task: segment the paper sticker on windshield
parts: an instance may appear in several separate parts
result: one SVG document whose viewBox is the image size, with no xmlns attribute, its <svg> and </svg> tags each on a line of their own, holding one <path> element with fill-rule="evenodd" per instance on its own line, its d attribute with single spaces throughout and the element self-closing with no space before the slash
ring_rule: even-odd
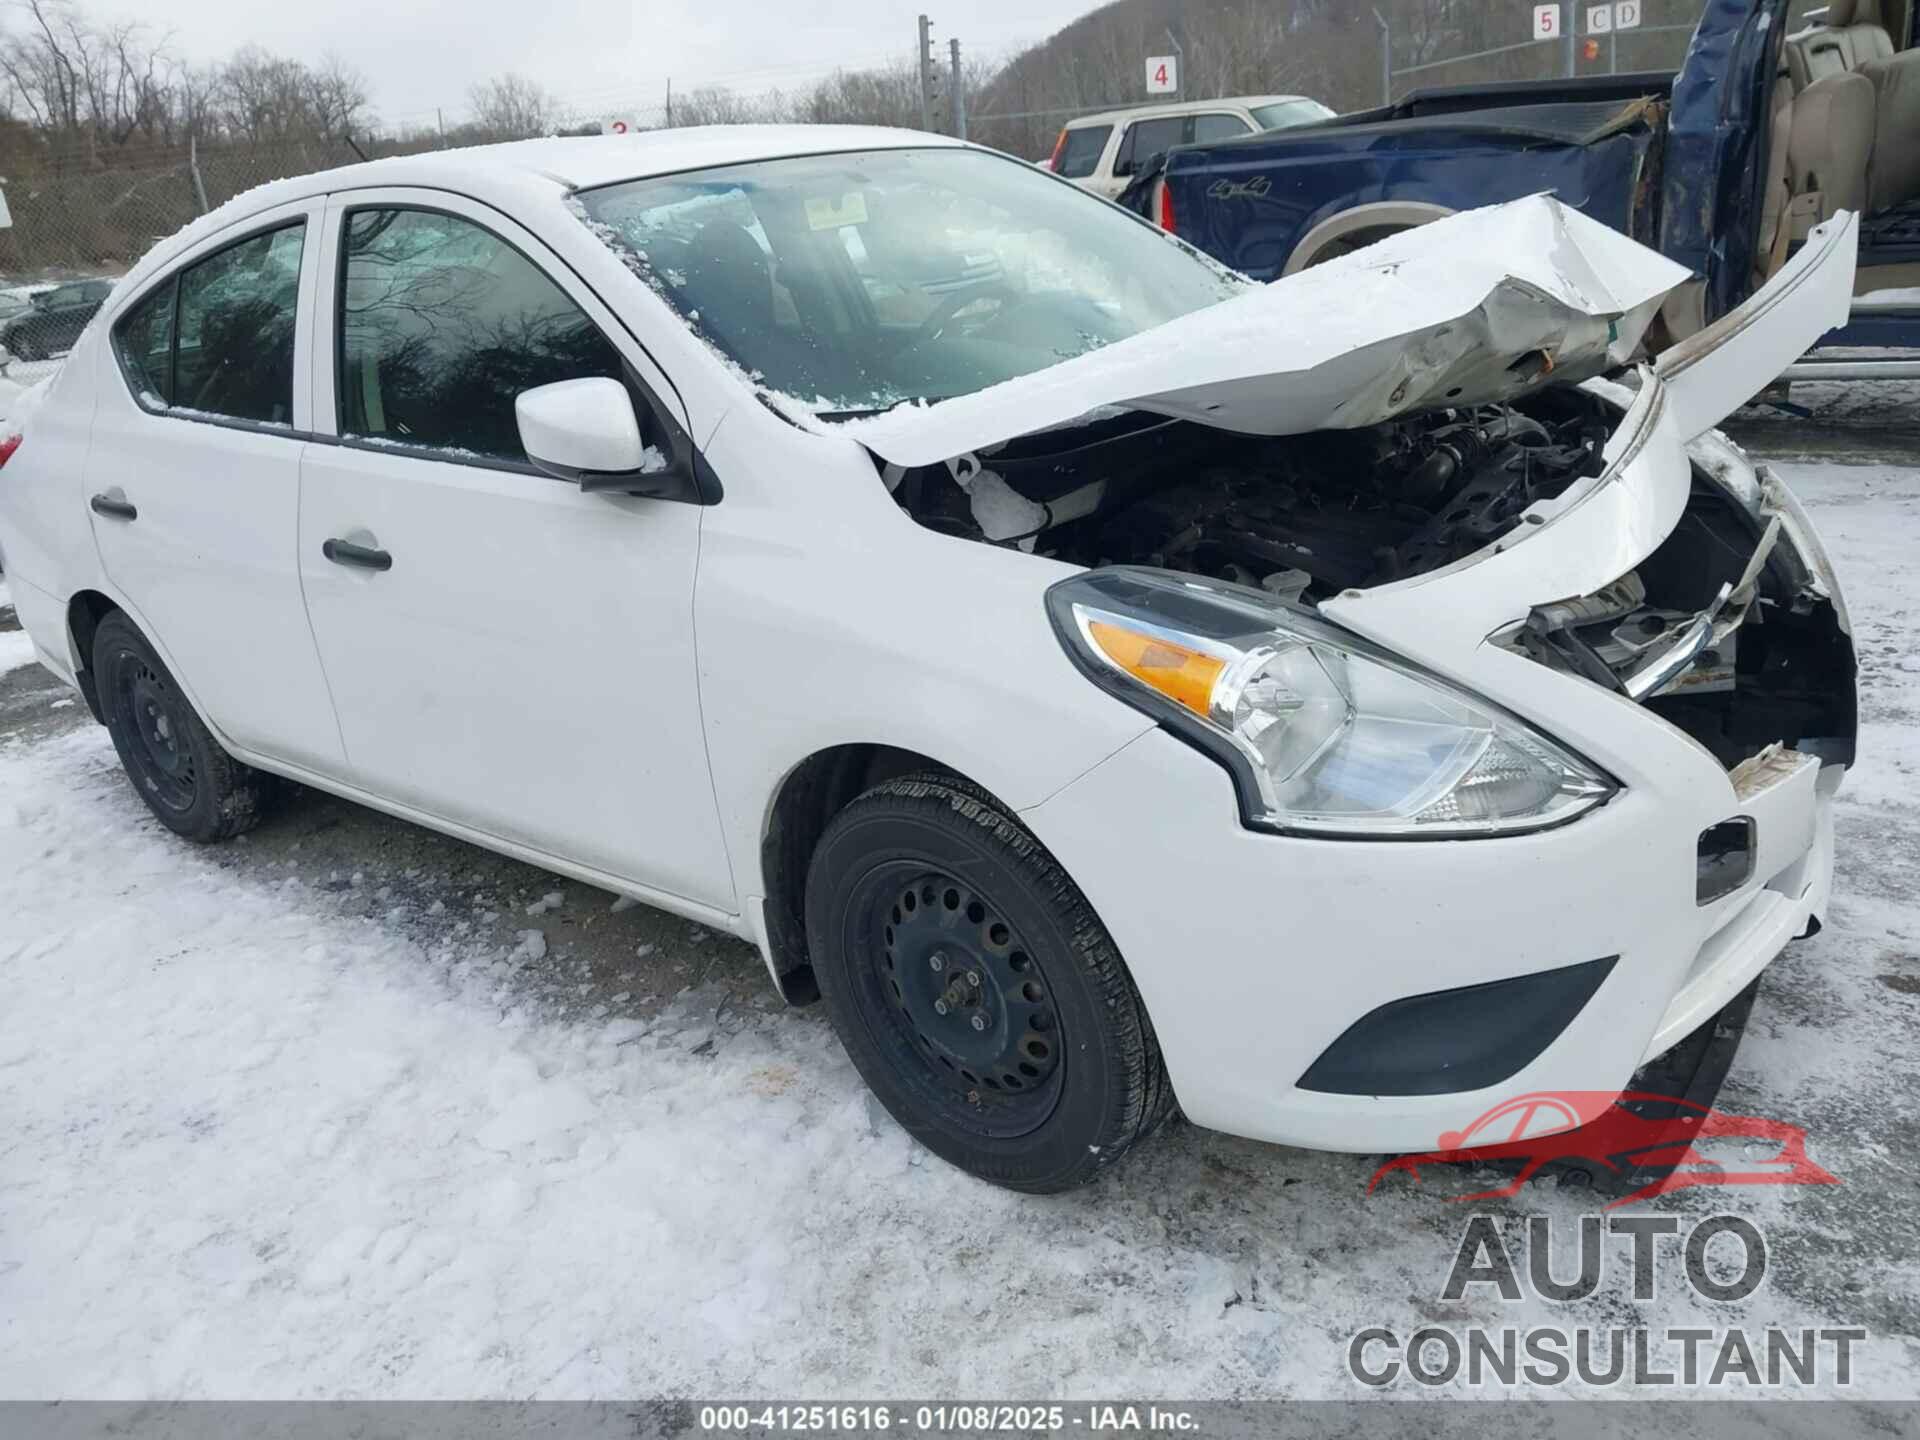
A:
<svg viewBox="0 0 1920 1440">
<path fill-rule="evenodd" d="M 864 195 L 856 192 L 841 196 L 837 202 L 830 197 L 808 197 L 805 203 L 806 213 L 810 228 L 815 231 L 834 229 L 864 224 L 869 220 Z"/>
</svg>

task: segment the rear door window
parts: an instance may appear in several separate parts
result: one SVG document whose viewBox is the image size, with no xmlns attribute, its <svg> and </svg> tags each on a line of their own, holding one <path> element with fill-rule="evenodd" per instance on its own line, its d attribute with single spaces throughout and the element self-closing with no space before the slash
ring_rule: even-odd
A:
<svg viewBox="0 0 1920 1440">
<path fill-rule="evenodd" d="M 1136 122 L 1131 126 L 1123 144 L 1122 157 L 1129 162 L 1132 170 L 1137 170 L 1148 162 L 1151 157 L 1183 143 L 1190 130 L 1190 117 L 1166 117 Z"/>
<path fill-rule="evenodd" d="M 1095 173 L 1112 131 L 1111 125 L 1099 125 L 1066 130 L 1064 143 L 1056 165 L 1056 173 L 1066 178 L 1084 178 Z"/>
<path fill-rule="evenodd" d="M 280 426 L 291 425 L 297 297 L 305 222 L 296 222 L 240 241 L 184 269 L 139 301 L 114 327 L 113 344 L 127 380 L 140 402 L 150 408 L 177 407 L 216 416 Z"/>
<path fill-rule="evenodd" d="M 291 423 L 296 312 L 304 223 L 297 223 L 244 240 L 182 271 L 179 281 L 172 405 L 221 416 L 279 425 Z"/>
</svg>

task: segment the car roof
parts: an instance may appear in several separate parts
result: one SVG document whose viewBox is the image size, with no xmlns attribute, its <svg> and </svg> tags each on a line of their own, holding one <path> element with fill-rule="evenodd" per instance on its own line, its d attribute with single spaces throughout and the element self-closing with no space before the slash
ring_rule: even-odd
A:
<svg viewBox="0 0 1920 1440">
<path fill-rule="evenodd" d="M 1204 101 L 1189 101 L 1142 105 L 1111 110 L 1078 117 L 1068 121 L 1064 128 L 1075 129 L 1098 124 L 1112 124 L 1125 120 L 1213 112 L 1225 107 L 1245 109 L 1271 104 L 1313 99 L 1303 95 L 1258 95 L 1254 96 L 1226 96 Z"/>
<path fill-rule="evenodd" d="M 511 212 L 516 202 L 626 181 L 713 167 L 808 155 L 875 150 L 965 146 L 951 137 L 897 128 L 844 125 L 723 125 L 645 131 L 633 134 L 534 139 L 394 156 L 270 182 L 236 196 L 156 246 L 135 270 L 143 275 L 209 236 L 274 207 L 337 191 L 390 186 L 441 188 L 468 195 Z"/>
</svg>

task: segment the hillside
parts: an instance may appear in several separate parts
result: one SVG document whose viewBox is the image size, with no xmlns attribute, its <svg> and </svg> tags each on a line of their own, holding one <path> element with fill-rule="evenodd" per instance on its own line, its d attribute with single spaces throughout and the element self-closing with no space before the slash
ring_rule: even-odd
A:
<svg viewBox="0 0 1920 1440">
<path fill-rule="evenodd" d="M 1146 102 L 1144 58 L 1183 51 L 1182 98 L 1254 93 L 1304 93 L 1344 111 L 1380 104 L 1383 95 L 1383 35 L 1372 4 L 1322 0 L 1112 0 L 1012 59 L 983 82 L 969 105 L 973 137 L 1031 158 L 1047 154 L 1063 120 L 1086 110 Z M 1393 94 L 1427 86 L 1553 76 L 1564 72 L 1565 51 L 1557 45 L 1529 46 L 1530 6 L 1489 4 L 1484 0 L 1379 0 L 1378 9 L 1392 27 Z M 1576 55 L 1580 72 L 1677 68 L 1703 0 L 1645 0 L 1643 28 Z M 1454 58 L 1495 50 L 1502 53 L 1449 63 Z"/>
</svg>

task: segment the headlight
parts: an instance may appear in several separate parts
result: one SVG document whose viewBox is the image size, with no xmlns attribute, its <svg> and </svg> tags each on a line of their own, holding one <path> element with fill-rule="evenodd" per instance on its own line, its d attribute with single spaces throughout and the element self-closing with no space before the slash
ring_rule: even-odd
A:
<svg viewBox="0 0 1920 1440">
<path fill-rule="evenodd" d="M 1514 717 L 1306 613 L 1240 587 L 1159 571 L 1115 567 L 1072 577 L 1048 591 L 1050 614 L 1065 646 L 1088 677 L 1224 760 L 1235 775 L 1245 821 L 1260 828 L 1353 836 L 1430 838 L 1519 833 L 1559 825 L 1605 802 L 1617 788 L 1606 776 Z"/>
</svg>

